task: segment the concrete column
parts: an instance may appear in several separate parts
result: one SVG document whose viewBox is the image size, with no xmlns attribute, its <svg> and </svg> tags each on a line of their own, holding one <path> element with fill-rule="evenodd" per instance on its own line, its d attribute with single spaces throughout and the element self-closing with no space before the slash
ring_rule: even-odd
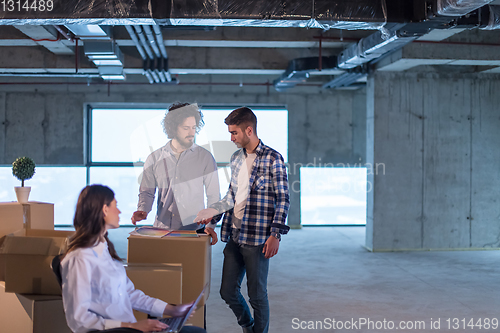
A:
<svg viewBox="0 0 500 333">
<path fill-rule="evenodd" d="M 4 160 L 6 144 L 5 135 L 5 130 L 7 125 L 6 116 L 6 110 L 5 106 L 6 98 L 6 93 L 0 93 L 0 163 Z"/>
<path fill-rule="evenodd" d="M 368 201 L 366 247 L 374 251 L 412 250 L 421 249 L 455 249 L 497 247 L 500 239 L 498 223 L 499 209 L 493 200 L 499 197 L 500 180 L 497 162 L 500 157 L 498 150 L 500 119 L 497 110 L 499 98 L 494 92 L 500 87 L 500 82 L 496 76 L 476 76 L 412 73 L 395 74 L 377 72 L 369 78 L 367 97 L 367 162 L 373 166 L 369 179 L 374 189 L 368 193 Z M 485 187 L 490 191 L 486 194 Z"/>
</svg>

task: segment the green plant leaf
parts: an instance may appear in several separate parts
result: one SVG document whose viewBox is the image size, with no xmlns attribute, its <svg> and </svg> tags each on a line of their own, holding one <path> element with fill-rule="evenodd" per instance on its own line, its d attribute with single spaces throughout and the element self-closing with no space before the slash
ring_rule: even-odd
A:
<svg viewBox="0 0 500 333">
<path fill-rule="evenodd" d="M 22 182 L 22 186 L 24 186 L 24 180 L 31 179 L 35 173 L 35 163 L 31 158 L 27 157 L 19 157 L 13 162 L 12 167 L 12 172 L 14 176 Z"/>
</svg>

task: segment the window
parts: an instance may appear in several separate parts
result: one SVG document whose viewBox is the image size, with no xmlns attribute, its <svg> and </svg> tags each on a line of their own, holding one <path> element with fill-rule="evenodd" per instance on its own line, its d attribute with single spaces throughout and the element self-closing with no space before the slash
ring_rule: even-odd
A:
<svg viewBox="0 0 500 333">
<path fill-rule="evenodd" d="M 304 225 L 366 225 L 366 207 L 367 169 L 363 167 L 355 168 L 329 167 L 300 167 L 301 223 Z"/>
<path fill-rule="evenodd" d="M 142 171 L 143 164 L 150 153 L 166 144 L 169 140 L 163 131 L 162 122 L 167 106 L 163 108 L 142 108 L 138 109 L 124 108 L 89 108 L 88 155 L 88 184 L 99 183 L 108 186 L 114 190 L 121 212 L 121 225 L 131 224 L 130 218 L 137 207 L 139 188 L 139 181 Z M 224 119 L 235 107 L 204 107 L 202 109 L 205 125 L 196 137 L 196 143 L 208 150 L 214 155 L 219 168 L 219 178 L 221 197 L 226 194 L 230 180 L 229 159 L 237 148 L 231 141 Z M 269 108 L 253 108 L 258 120 L 257 132 L 263 143 L 268 143 L 282 154 L 286 163 L 288 152 L 288 113 L 286 109 L 277 107 Z M 150 213 L 145 224 L 153 224 L 156 213 L 156 199 Z"/>
<path fill-rule="evenodd" d="M 91 107 L 87 109 L 87 121 L 86 166 L 37 166 L 35 175 L 25 186 L 31 186 L 30 200 L 55 203 L 55 225 L 59 226 L 72 225 L 74 212 L 79 193 L 88 184 L 103 184 L 113 189 L 121 211 L 121 225 L 131 225 L 130 219 L 137 206 L 139 189 L 139 181 L 145 160 L 150 153 L 166 144 L 169 140 L 163 132 L 162 121 L 168 106 L 145 108 Z M 221 197 L 226 194 L 230 179 L 229 158 L 237 148 L 231 141 L 224 119 L 235 107 L 202 107 L 205 125 L 196 138 L 196 143 L 211 151 L 215 157 L 219 167 L 219 178 Z M 268 143 L 282 154 L 286 162 L 288 153 L 288 111 L 282 107 L 252 107 L 258 118 L 258 134 L 264 143 Z M 11 166 L 1 166 L 0 171 L 0 201 L 17 201 L 13 187 L 21 183 L 12 175 Z M 155 202 L 145 224 L 153 224 L 156 213 L 156 202 Z"/>
<path fill-rule="evenodd" d="M 164 145 L 166 137 L 162 130 L 161 123 L 165 113 L 165 109 L 92 109 L 91 114 L 91 162 L 95 163 L 98 162 L 110 163 L 117 162 L 136 162 L 143 163 L 150 153 Z"/>
<path fill-rule="evenodd" d="M 34 177 L 25 182 L 25 186 L 30 186 L 31 190 L 29 200 L 54 203 L 54 225 L 72 225 L 77 199 L 80 192 L 86 185 L 86 167 L 53 167 L 37 166 Z M 12 167 L 0 167 L 0 182 L 2 186 L 0 190 L 0 201 L 17 201 L 14 189 L 15 186 L 20 186 L 20 182 L 12 174 Z"/>
</svg>

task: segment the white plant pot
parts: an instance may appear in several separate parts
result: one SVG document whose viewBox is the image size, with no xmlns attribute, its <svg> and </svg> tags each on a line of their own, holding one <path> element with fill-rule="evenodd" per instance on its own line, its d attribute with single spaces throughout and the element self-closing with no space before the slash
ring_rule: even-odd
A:
<svg viewBox="0 0 500 333">
<path fill-rule="evenodd" d="M 28 200 L 31 189 L 31 187 L 15 187 L 15 190 L 18 202 L 21 203 L 28 203 Z"/>
</svg>

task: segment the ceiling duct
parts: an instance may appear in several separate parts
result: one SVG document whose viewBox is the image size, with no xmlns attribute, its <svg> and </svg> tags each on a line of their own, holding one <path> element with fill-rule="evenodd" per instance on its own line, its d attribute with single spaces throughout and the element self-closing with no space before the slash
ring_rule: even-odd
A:
<svg viewBox="0 0 500 333">
<path fill-rule="evenodd" d="M 468 13 L 486 5 L 492 2 L 494 0 L 437 0 L 437 14 L 445 16 L 462 16 L 468 14 Z"/>
<path fill-rule="evenodd" d="M 125 74 L 123 73 L 124 61 L 124 57 L 118 45 L 113 41 L 112 26 L 87 25 L 73 24 L 67 24 L 66 28 L 72 32 L 76 37 L 84 41 L 84 52 L 90 61 L 92 61 L 97 68 L 99 73 L 104 80 L 125 80 Z"/>
<path fill-rule="evenodd" d="M 488 14 L 489 19 L 488 20 L 488 24 L 484 27 L 481 29 L 486 30 L 493 30 L 500 29 L 500 6 L 498 5 L 490 5 L 483 8 L 487 8 L 489 13 Z"/>
<path fill-rule="evenodd" d="M 84 50 L 85 54 L 97 67 L 102 66 L 123 66 L 124 61 L 124 57 L 121 51 L 115 42 L 109 41 L 86 41 L 84 45 Z"/>
<path fill-rule="evenodd" d="M 66 24 L 66 28 L 72 32 L 75 36 L 82 40 L 110 40 L 112 36 L 112 26 L 87 25 L 79 24 Z"/>
<path fill-rule="evenodd" d="M 319 28 L 326 30 L 330 28 L 351 30 L 360 29 L 380 29 L 387 21 L 387 13 L 385 0 L 311 0 L 307 1 L 301 0 L 255 0 L 250 3 L 236 0 L 208 0 L 196 2 L 185 0 L 172 0 L 171 15 L 164 23 L 168 25 L 250 26 L 257 27 L 296 27 Z"/>
<path fill-rule="evenodd" d="M 272 27 L 298 27 L 328 29 L 332 28 L 352 30 L 359 29 L 379 29 L 387 23 L 387 12 L 385 0 L 257 0 L 251 2 L 238 0 L 174 0 L 170 1 L 158 0 L 94 0 L 90 2 L 81 0 L 68 0 L 62 1 L 44 0 L 52 5 L 43 11 L 0 11 L 0 25 L 20 25 L 27 24 L 44 25 L 89 24 L 112 25 L 152 25 L 156 22 L 165 25 Z M 402 22 L 406 20 L 402 17 L 396 19 Z"/>
<path fill-rule="evenodd" d="M 133 27 L 128 25 L 125 26 L 125 27 L 136 47 L 143 60 L 144 68 L 143 75 L 145 75 L 151 85 L 154 81 L 153 78 L 151 74 L 148 70 L 148 68 L 146 64 L 148 58 L 144 49 L 135 32 Z"/>
<path fill-rule="evenodd" d="M 143 60 L 143 75 L 145 75 L 150 84 L 157 83 L 163 83 L 178 84 L 179 80 L 172 78 L 169 71 L 167 53 L 165 48 L 161 31 L 158 26 L 153 26 L 154 34 L 150 26 L 125 26 L 130 36 Z"/>
<path fill-rule="evenodd" d="M 287 70 L 277 79 L 272 83 L 277 91 L 281 92 L 294 87 L 298 84 L 306 81 L 309 76 L 309 72 L 316 71 L 321 67 L 325 70 L 328 69 L 336 68 L 337 63 L 335 56 L 331 57 L 321 57 L 322 62 L 321 66 L 320 66 L 318 57 L 299 58 L 290 61 L 288 65 Z"/>
<path fill-rule="evenodd" d="M 340 75 L 331 81 L 323 85 L 322 88 L 324 89 L 337 88 L 335 89 L 343 88 L 355 85 L 358 83 L 360 85 L 365 84 L 360 82 L 364 80 L 368 74 L 368 66 L 364 65 L 347 71 L 346 73 Z"/>
<path fill-rule="evenodd" d="M 427 27 L 421 31 L 411 31 L 403 29 L 404 25 L 396 25 L 394 28 L 376 32 L 345 49 L 338 57 L 338 67 L 344 69 L 351 69 L 381 57 L 383 55 L 400 48 L 428 32 Z"/>
<path fill-rule="evenodd" d="M 86 56 L 97 66 L 102 78 L 106 80 L 124 80 L 126 75 L 123 73 L 124 61 L 124 57 L 120 49 L 114 41 L 109 41 L 95 40 L 97 41 L 86 40 L 84 44 L 84 51 Z"/>
</svg>

